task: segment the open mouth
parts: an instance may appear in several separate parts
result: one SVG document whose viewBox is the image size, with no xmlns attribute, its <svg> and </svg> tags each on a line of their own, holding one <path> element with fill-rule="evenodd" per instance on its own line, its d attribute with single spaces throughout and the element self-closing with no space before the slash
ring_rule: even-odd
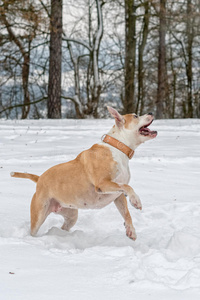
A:
<svg viewBox="0 0 200 300">
<path fill-rule="evenodd" d="M 148 136 L 153 138 L 157 136 L 157 131 L 152 131 L 147 127 L 150 126 L 153 121 L 153 119 L 151 122 L 143 126 L 139 129 L 139 133 L 144 136 Z"/>
</svg>

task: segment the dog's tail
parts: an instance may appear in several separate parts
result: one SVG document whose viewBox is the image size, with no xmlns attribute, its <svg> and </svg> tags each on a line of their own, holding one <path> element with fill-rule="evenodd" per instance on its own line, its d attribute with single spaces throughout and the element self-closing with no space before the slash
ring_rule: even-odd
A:
<svg viewBox="0 0 200 300">
<path fill-rule="evenodd" d="M 33 174 L 25 173 L 16 172 L 12 172 L 10 173 L 11 177 L 22 178 L 26 178 L 31 180 L 35 182 L 36 184 L 39 178 L 39 176 Z"/>
</svg>

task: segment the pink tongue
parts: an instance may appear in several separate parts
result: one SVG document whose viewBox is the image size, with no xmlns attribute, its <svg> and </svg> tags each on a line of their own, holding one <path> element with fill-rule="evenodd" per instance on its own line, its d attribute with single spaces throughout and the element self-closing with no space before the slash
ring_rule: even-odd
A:
<svg viewBox="0 0 200 300">
<path fill-rule="evenodd" d="M 141 131 L 144 131 L 149 132 L 150 131 L 149 128 L 145 127 L 146 128 L 141 128 Z"/>
</svg>

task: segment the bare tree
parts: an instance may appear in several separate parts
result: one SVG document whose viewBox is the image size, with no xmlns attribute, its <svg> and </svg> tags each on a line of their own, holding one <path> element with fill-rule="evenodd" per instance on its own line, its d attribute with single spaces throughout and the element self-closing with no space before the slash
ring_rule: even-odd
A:
<svg viewBox="0 0 200 300">
<path fill-rule="evenodd" d="M 192 67 L 193 61 L 193 52 L 192 52 L 194 36 L 193 16 L 194 11 L 193 10 L 192 0 L 187 0 L 187 15 L 186 26 L 187 46 L 186 48 L 187 56 L 186 72 L 187 78 L 187 103 L 186 116 L 192 118 L 193 116 L 193 93 L 192 89 L 193 73 Z"/>
<path fill-rule="evenodd" d="M 156 105 L 157 103 L 156 117 L 160 119 L 162 119 L 164 115 L 164 103 L 166 100 L 167 83 L 166 72 L 166 48 L 165 44 L 166 34 L 166 0 L 160 0 L 159 24 L 159 47 L 158 68 L 158 81 L 157 98 Z"/>
<path fill-rule="evenodd" d="M 76 117 L 79 118 L 84 118 L 83 102 L 81 100 L 80 89 L 80 85 L 79 66 L 79 60 L 80 56 L 75 56 L 70 42 L 68 42 L 68 47 L 72 64 L 73 64 L 74 72 L 74 78 L 75 92 L 74 97 L 62 97 L 68 99 L 69 99 L 74 103 L 76 112 Z"/>
<path fill-rule="evenodd" d="M 136 53 L 136 9 L 135 0 L 125 0 L 125 71 L 124 69 L 125 77 L 125 95 L 123 100 L 124 110 L 125 113 L 129 113 L 134 111 L 135 109 L 135 81 L 135 75 Z"/>
<path fill-rule="evenodd" d="M 49 75 L 48 96 L 48 118 L 56 119 L 61 117 L 61 72 L 62 50 L 62 0 L 51 0 L 51 7 L 50 30 L 50 50 L 49 71 Z"/>
<path fill-rule="evenodd" d="M 34 10 L 32 2 L 25 3 L 25 1 L 19 1 L 3 0 L 2 2 L 1 11 L 0 22 L 3 23 L 8 33 L 8 37 L 10 41 L 15 44 L 20 52 L 23 59 L 22 66 L 22 82 L 24 101 L 24 105 L 22 108 L 22 119 L 27 118 L 30 108 L 29 78 L 30 62 L 31 44 L 36 35 L 36 31 L 38 27 L 39 23 L 39 18 L 40 14 L 37 14 Z M 13 10 L 14 13 L 18 12 L 16 18 L 19 17 L 24 21 L 23 31 L 22 35 L 15 33 L 14 29 L 16 26 L 15 20 L 10 21 L 10 15 Z M 24 40 L 27 42 L 23 43 L 23 41 Z M 6 14 L 9 13 L 9 16 Z"/>
<path fill-rule="evenodd" d="M 144 9 L 143 24 L 142 29 L 140 33 L 141 37 L 140 38 L 138 49 L 138 90 L 136 111 L 138 113 L 139 111 L 141 115 L 143 113 L 144 105 L 144 98 L 145 94 L 144 87 L 144 60 L 144 52 L 147 41 L 147 39 L 149 31 L 150 8 L 149 1 L 145 1 L 147 2 L 144 2 Z M 140 111 L 139 109 L 140 106 Z"/>
<path fill-rule="evenodd" d="M 199 29 L 199 19 L 200 15 L 199 8 L 199 1 L 193 0 L 185 0 L 184 2 L 177 5 L 177 1 L 170 1 L 170 18 L 169 29 L 171 38 L 170 39 L 170 49 L 173 49 L 170 55 L 170 59 L 171 69 L 174 76 L 172 85 L 173 89 L 172 116 L 193 117 L 198 106 L 196 99 L 198 99 L 198 94 L 199 87 L 197 71 L 196 67 L 199 63 L 198 46 L 199 42 L 198 42 L 200 34 Z"/>
<path fill-rule="evenodd" d="M 75 105 L 76 111 L 80 117 L 84 117 L 84 115 L 92 115 L 97 118 L 98 114 L 98 107 L 102 86 L 101 86 L 99 70 L 99 54 L 101 42 L 103 34 L 103 22 L 102 7 L 104 4 L 104 2 L 99 0 L 95 0 L 96 11 L 97 25 L 96 29 L 93 28 L 91 16 L 92 10 L 92 5 L 89 0 L 88 7 L 88 42 L 75 38 L 68 38 L 65 32 L 63 40 L 67 42 L 68 47 L 71 59 L 74 69 L 75 89 L 75 93 L 74 97 L 66 97 L 73 101 Z M 87 100 L 86 102 L 81 99 L 80 92 L 79 63 L 80 57 L 86 56 L 86 54 L 75 55 L 71 46 L 71 43 L 81 45 L 88 53 L 87 73 L 86 86 Z"/>
<path fill-rule="evenodd" d="M 88 107 L 88 112 L 93 114 L 96 118 L 98 115 L 97 111 L 98 107 L 98 104 L 101 91 L 101 86 L 99 74 L 99 67 L 98 62 L 99 54 L 99 50 L 103 33 L 103 21 L 102 10 L 102 6 L 105 2 L 101 2 L 101 5 L 99 0 L 96 0 L 97 19 L 98 25 L 97 29 L 93 37 L 93 40 L 91 44 L 91 40 L 89 41 L 92 46 L 92 51 L 90 52 L 91 66 L 92 66 L 91 71 L 91 76 L 93 79 L 93 84 L 91 87 L 91 98 L 89 98 Z"/>
</svg>

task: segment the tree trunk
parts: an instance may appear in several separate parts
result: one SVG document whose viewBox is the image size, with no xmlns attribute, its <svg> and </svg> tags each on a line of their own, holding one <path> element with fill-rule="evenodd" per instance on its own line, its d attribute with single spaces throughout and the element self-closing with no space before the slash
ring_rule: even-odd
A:
<svg viewBox="0 0 200 300">
<path fill-rule="evenodd" d="M 172 44 L 173 46 L 172 37 L 170 33 L 169 38 L 169 46 L 170 44 L 169 53 L 170 55 L 169 60 L 171 68 L 170 70 L 172 78 L 171 81 L 171 94 L 170 92 L 172 99 L 171 103 L 171 107 L 170 116 L 169 117 L 174 119 L 175 117 L 176 100 L 177 94 L 176 96 L 177 82 L 177 73 L 176 68 L 174 64 L 173 49 Z"/>
<path fill-rule="evenodd" d="M 22 112 L 22 119 L 26 119 L 30 110 L 30 98 L 28 86 L 29 86 L 29 75 L 30 57 L 30 52 L 24 55 L 24 60 L 22 68 L 22 82 L 24 97 L 24 104 L 29 104 L 24 106 L 23 105 Z"/>
<path fill-rule="evenodd" d="M 47 103 L 48 111 L 48 118 L 55 119 L 61 118 L 61 71 L 62 49 L 62 0 L 51 0 L 51 10 L 50 33 L 50 51 L 49 74 L 48 97 L 48 105 Z"/>
<path fill-rule="evenodd" d="M 193 59 L 192 54 L 193 41 L 194 35 L 193 31 L 192 16 L 192 2 L 191 0 L 187 0 L 187 22 L 186 26 L 187 40 L 187 45 L 186 50 L 187 48 L 187 54 L 188 58 L 186 67 L 187 83 L 187 111 L 186 116 L 190 118 L 194 117 L 193 116 L 193 112 L 192 89 L 192 82 L 193 76 L 192 67 L 192 63 Z"/>
<path fill-rule="evenodd" d="M 135 108 L 134 98 L 135 90 L 134 86 L 135 72 L 136 47 L 136 12 L 135 1 L 133 0 L 125 0 L 125 95 L 123 104 L 124 106 L 124 113 L 130 113 L 134 112 Z"/>
<path fill-rule="evenodd" d="M 92 55 L 93 78 L 92 100 L 93 111 L 93 115 L 95 118 L 98 117 L 98 112 L 97 112 L 101 90 L 101 85 L 99 75 L 99 65 L 98 67 L 99 59 L 99 50 L 101 41 L 103 34 L 103 24 L 102 7 L 100 3 L 100 0 L 96 0 L 97 15 L 98 25 L 97 32 L 96 30 L 94 41 Z"/>
<path fill-rule="evenodd" d="M 159 30 L 159 47 L 158 68 L 158 81 L 157 98 L 157 102 L 156 100 L 157 107 L 156 116 L 158 119 L 162 119 L 164 115 L 164 103 L 166 100 L 167 81 L 166 78 L 166 48 L 165 44 L 166 30 L 166 0 L 160 0 L 160 10 L 159 19 L 160 23 Z"/>
<path fill-rule="evenodd" d="M 144 50 L 146 45 L 149 28 L 149 16 L 150 18 L 149 9 L 149 5 L 148 1 L 144 3 L 145 12 L 143 20 L 143 26 L 141 42 L 140 41 L 138 52 L 138 98 L 137 102 L 136 113 L 138 113 L 140 106 L 140 114 L 144 113 L 143 112 L 144 104 L 144 73 L 143 60 Z"/>
</svg>

